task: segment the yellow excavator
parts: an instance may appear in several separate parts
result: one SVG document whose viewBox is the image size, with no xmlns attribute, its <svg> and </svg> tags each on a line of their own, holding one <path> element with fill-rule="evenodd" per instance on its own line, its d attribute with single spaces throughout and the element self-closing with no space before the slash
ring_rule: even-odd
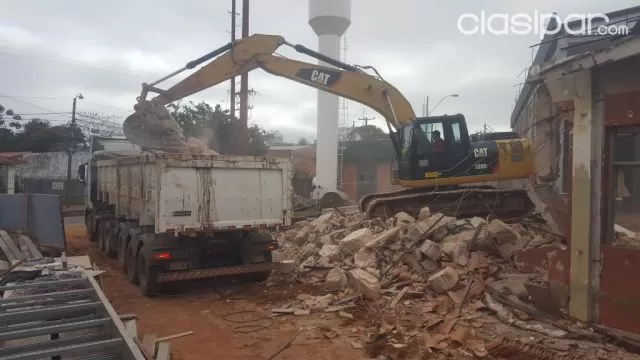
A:
<svg viewBox="0 0 640 360">
<path fill-rule="evenodd" d="M 150 84 L 144 84 L 133 114 L 126 119 L 123 125 L 125 136 L 132 142 L 144 148 L 172 152 L 185 151 L 186 142 L 178 125 L 171 117 L 165 105 L 223 82 L 241 74 L 259 68 L 276 75 L 364 104 L 384 116 L 395 151 L 392 183 L 405 189 L 392 192 L 371 194 L 360 199 L 360 209 L 369 215 L 386 218 L 400 211 L 415 214 L 426 205 L 432 210 L 462 217 L 475 216 L 505 218 L 517 218 L 531 213 L 536 209 L 524 189 L 498 189 L 485 183 L 528 178 L 535 172 L 531 140 L 512 135 L 493 138 L 491 134 L 485 134 L 483 139 L 471 140 L 464 114 L 424 117 L 416 117 L 411 105 L 401 92 L 383 79 L 374 67 L 350 65 L 319 53 L 301 45 L 294 45 L 277 35 L 255 34 L 249 37 L 228 44 L 188 63 L 182 68 Z M 328 65 L 317 65 L 287 58 L 274 53 L 282 46 L 289 46 L 298 52 L 312 57 Z M 168 89 L 158 89 L 156 85 L 186 70 L 194 68 L 212 59 L 209 63 Z M 147 100 L 148 92 L 158 93 L 154 99 Z"/>
</svg>

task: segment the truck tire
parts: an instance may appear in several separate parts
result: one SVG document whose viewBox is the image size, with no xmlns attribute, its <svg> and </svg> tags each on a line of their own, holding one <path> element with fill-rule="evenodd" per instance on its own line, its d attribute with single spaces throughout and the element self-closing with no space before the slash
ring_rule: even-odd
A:
<svg viewBox="0 0 640 360">
<path fill-rule="evenodd" d="M 271 275 L 271 271 L 265 271 L 261 272 L 251 273 L 237 275 L 236 279 L 242 283 L 248 283 L 263 282 L 267 280 Z M 266 257 L 266 262 L 271 264 L 272 260 L 272 254 L 270 251 Z"/>
<path fill-rule="evenodd" d="M 129 228 L 124 224 L 120 224 L 120 229 L 118 234 L 117 243 L 117 258 L 120 269 L 126 274 L 127 247 L 129 235 Z"/>
<path fill-rule="evenodd" d="M 105 252 L 109 258 L 113 259 L 117 257 L 117 238 L 116 240 L 117 232 L 117 224 L 115 220 L 107 220 L 105 225 L 104 240 Z"/>
<path fill-rule="evenodd" d="M 139 281 L 139 275 L 137 269 L 137 258 L 138 252 L 137 243 L 132 241 L 127 247 L 126 256 L 126 264 L 127 262 L 126 270 L 127 278 L 128 282 L 134 285 L 137 285 Z"/>
<path fill-rule="evenodd" d="M 157 279 L 158 272 L 156 268 L 150 265 L 150 261 L 147 254 L 151 253 L 142 249 L 138 255 L 137 270 L 138 270 L 139 286 L 142 292 L 146 296 L 152 296 L 158 293 L 159 285 Z"/>
<path fill-rule="evenodd" d="M 97 239 L 99 251 L 105 251 L 106 247 L 105 246 L 105 229 L 106 221 L 103 219 L 99 219 L 95 222 L 97 222 L 96 231 L 95 231 Z"/>
<path fill-rule="evenodd" d="M 85 214 L 85 224 L 88 237 L 90 242 L 97 242 L 97 238 L 95 228 L 95 218 L 94 214 L 92 210 L 87 210 Z"/>
</svg>

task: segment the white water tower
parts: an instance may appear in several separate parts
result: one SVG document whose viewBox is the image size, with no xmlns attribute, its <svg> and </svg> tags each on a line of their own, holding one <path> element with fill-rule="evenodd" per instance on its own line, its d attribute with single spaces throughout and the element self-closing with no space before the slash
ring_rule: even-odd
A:
<svg viewBox="0 0 640 360">
<path fill-rule="evenodd" d="M 339 109 L 339 97 L 318 89 L 317 112 L 317 137 L 316 160 L 316 183 L 327 191 L 332 191 L 337 188 L 338 154 L 338 131 Z M 351 23 L 351 0 L 309 0 L 309 24 L 318 36 L 318 51 L 323 54 L 335 59 L 341 60 L 341 38 Z M 333 67 L 319 60 L 319 65 Z"/>
</svg>

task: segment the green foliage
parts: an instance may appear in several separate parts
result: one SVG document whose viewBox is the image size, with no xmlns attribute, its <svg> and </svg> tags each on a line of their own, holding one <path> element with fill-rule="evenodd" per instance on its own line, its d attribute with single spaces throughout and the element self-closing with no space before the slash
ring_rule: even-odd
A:
<svg viewBox="0 0 640 360">
<path fill-rule="evenodd" d="M 237 153 L 237 140 L 240 133 L 239 122 L 231 117 L 227 111 L 223 110 L 219 104 L 214 107 L 203 101 L 199 103 L 190 102 L 182 105 L 169 105 L 171 114 L 176 120 L 183 130 L 185 137 L 206 138 L 208 146 L 223 154 L 233 154 Z M 255 124 L 247 129 L 249 138 L 248 149 L 249 155 L 256 156 L 261 156 L 265 154 L 269 145 L 274 145 L 282 141 L 282 136 L 276 131 L 268 131 Z"/>
<path fill-rule="evenodd" d="M 347 136 L 349 141 L 381 140 L 389 139 L 389 135 L 385 133 L 378 127 L 374 125 L 368 125 L 362 126 L 355 127 L 351 130 Z"/>
<path fill-rule="evenodd" d="M 300 138 L 297 143 L 297 145 L 302 146 L 306 146 L 310 145 L 309 141 L 305 138 Z"/>
<path fill-rule="evenodd" d="M 67 125 L 61 125 L 53 126 L 47 121 L 39 119 L 32 119 L 28 121 L 23 121 L 21 117 L 0 105 L 0 152 L 16 152 L 20 151 L 29 152 L 41 152 L 60 151 L 72 149 L 76 150 L 86 147 L 86 138 L 80 128 Z M 13 120 L 7 123 L 9 119 Z"/>
</svg>

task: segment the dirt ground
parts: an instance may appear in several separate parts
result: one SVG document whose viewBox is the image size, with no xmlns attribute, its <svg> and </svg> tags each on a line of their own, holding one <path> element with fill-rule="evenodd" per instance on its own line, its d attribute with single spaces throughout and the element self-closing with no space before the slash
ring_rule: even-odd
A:
<svg viewBox="0 0 640 360">
<path fill-rule="evenodd" d="M 184 284 L 168 289 L 168 293 L 149 298 L 142 295 L 134 285 L 129 284 L 115 261 L 107 258 L 96 249 L 95 245 L 89 242 L 83 225 L 69 225 L 66 229 L 68 247 L 72 255 L 88 254 L 104 273 L 101 279 L 105 293 L 119 314 L 138 314 L 138 331 L 140 338 L 144 334 L 155 334 L 160 337 L 193 330 L 193 335 L 171 340 L 172 358 L 177 360 L 206 359 L 216 358 L 225 359 L 269 359 L 293 337 L 298 334 L 290 346 L 273 359 L 343 359 L 347 360 L 368 358 L 362 350 L 354 349 L 350 340 L 363 337 L 362 330 L 357 321 L 340 319 L 334 314 L 303 316 L 284 315 L 277 318 L 270 318 L 271 309 L 282 306 L 299 294 L 308 293 L 318 295 L 323 291 L 308 285 L 284 284 L 269 286 L 264 284 L 242 285 L 227 283 L 200 282 Z M 325 334 L 334 329 L 339 335 L 329 339 Z"/>
</svg>

